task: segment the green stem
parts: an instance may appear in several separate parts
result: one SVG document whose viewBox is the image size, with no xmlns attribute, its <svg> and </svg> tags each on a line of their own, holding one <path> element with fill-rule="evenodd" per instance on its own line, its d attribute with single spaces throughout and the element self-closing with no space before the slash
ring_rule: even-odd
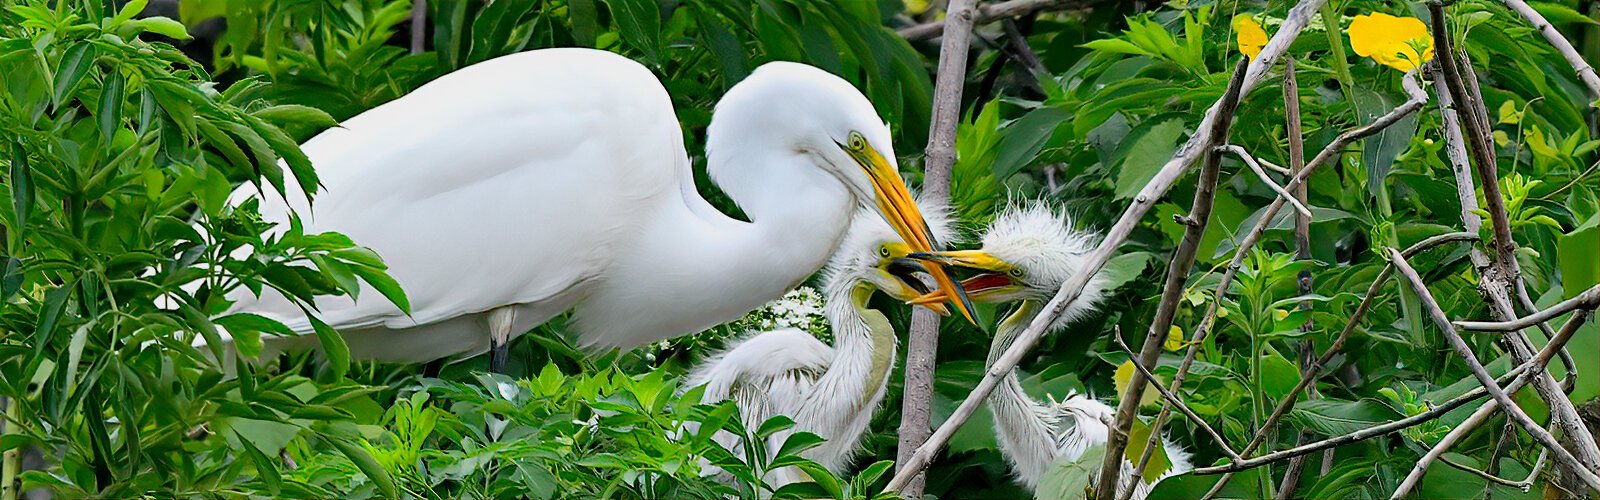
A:
<svg viewBox="0 0 1600 500">
<path fill-rule="evenodd" d="M 0 467 L 0 499 L 7 500 L 17 500 L 18 496 L 17 477 L 19 473 L 21 448 L 14 448 L 4 452 L 3 463 Z M 5 419 L 0 421 L 0 435 L 4 435 L 6 428 L 17 425 L 20 421 L 20 414 L 16 398 L 5 398 Z"/>
</svg>

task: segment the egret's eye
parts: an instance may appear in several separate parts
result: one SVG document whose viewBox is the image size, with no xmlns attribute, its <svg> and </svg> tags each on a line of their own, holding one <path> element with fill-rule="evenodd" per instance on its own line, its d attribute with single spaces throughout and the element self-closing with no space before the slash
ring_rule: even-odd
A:
<svg viewBox="0 0 1600 500">
<path fill-rule="evenodd" d="M 860 151 L 866 149 L 866 142 L 863 136 L 857 132 L 851 132 L 848 141 L 848 146 L 850 149 Z"/>
<path fill-rule="evenodd" d="M 1024 277 L 1026 273 L 1022 268 L 1012 268 L 1006 273 L 1013 278 L 1020 279 Z"/>
<path fill-rule="evenodd" d="M 878 249 L 878 255 L 883 258 L 887 258 L 891 256 L 891 250 L 886 246 L 880 246 Z"/>
</svg>

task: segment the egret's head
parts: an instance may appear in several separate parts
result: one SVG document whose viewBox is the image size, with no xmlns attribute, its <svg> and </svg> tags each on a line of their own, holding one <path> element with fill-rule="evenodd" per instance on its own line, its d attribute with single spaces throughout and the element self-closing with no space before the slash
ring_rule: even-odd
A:
<svg viewBox="0 0 1600 500">
<path fill-rule="evenodd" d="M 849 82 L 826 71 L 808 65 L 786 62 L 764 64 L 730 90 L 719 103 L 708 132 L 708 148 L 766 147 L 808 156 L 829 175 L 840 181 L 861 207 L 874 211 L 912 251 L 924 252 L 939 249 L 941 244 L 929 228 L 898 171 L 889 128 L 866 97 Z M 958 308 L 970 319 L 970 305 L 956 283 L 936 263 L 924 265 L 940 289 L 954 290 Z"/>
<path fill-rule="evenodd" d="M 982 239 L 982 247 L 977 250 L 949 251 L 913 254 L 913 258 L 935 262 L 977 272 L 961 282 L 972 300 L 994 303 L 1021 300 L 1048 300 L 1076 272 L 1086 264 L 1088 254 L 1098 245 L 1098 237 L 1091 233 L 1072 229 L 1068 216 L 1039 202 L 1024 206 L 1012 206 L 1004 210 L 988 228 Z M 1075 320 L 1094 310 L 1103 292 L 1103 280 L 1096 275 L 1062 317 L 1063 321 Z M 916 303 L 949 300 L 945 295 L 936 292 L 917 299 Z"/>
<path fill-rule="evenodd" d="M 851 226 L 835 255 L 827 267 L 827 281 L 850 287 L 857 283 L 865 283 L 899 301 L 910 301 L 931 292 L 924 279 L 927 275 L 927 264 L 908 256 L 916 251 L 908 244 L 900 240 L 897 233 L 874 211 L 860 210 L 852 218 Z M 929 227 L 935 237 L 944 242 L 953 236 L 947 211 L 941 207 L 926 211 Z M 949 314 L 942 303 L 926 304 L 940 314 Z"/>
</svg>

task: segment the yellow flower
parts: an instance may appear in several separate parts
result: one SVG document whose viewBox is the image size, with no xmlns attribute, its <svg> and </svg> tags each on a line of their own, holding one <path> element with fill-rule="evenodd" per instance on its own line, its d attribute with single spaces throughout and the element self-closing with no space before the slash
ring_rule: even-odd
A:
<svg viewBox="0 0 1600 500">
<path fill-rule="evenodd" d="M 1274 309 L 1273 312 L 1275 319 L 1280 321 L 1285 319 L 1289 316 L 1289 312 L 1283 309 Z"/>
<path fill-rule="evenodd" d="M 1120 399 L 1126 394 L 1137 369 L 1134 365 L 1131 359 L 1119 365 L 1114 374 L 1114 384 Z M 1140 406 L 1147 405 L 1157 402 L 1160 396 L 1157 388 L 1151 387 L 1147 382 L 1147 387 L 1141 397 Z M 1153 382 L 1158 383 L 1164 383 L 1158 378 Z"/>
<path fill-rule="evenodd" d="M 1347 31 L 1353 49 L 1357 55 L 1370 58 L 1379 63 L 1404 71 L 1410 71 L 1433 58 L 1433 40 L 1427 27 L 1420 19 L 1409 17 L 1397 17 L 1382 13 L 1374 13 L 1370 15 L 1359 15 L 1354 17 Z"/>
<path fill-rule="evenodd" d="M 1251 14 L 1241 14 L 1234 17 L 1232 24 L 1240 51 L 1246 55 L 1252 60 L 1260 53 L 1262 48 L 1268 41 L 1269 37 L 1260 24 Z"/>
<path fill-rule="evenodd" d="M 1182 328 L 1176 325 L 1172 325 L 1169 331 L 1169 334 L 1163 346 L 1167 351 L 1175 351 L 1183 347 L 1184 341 L 1184 333 Z"/>
</svg>

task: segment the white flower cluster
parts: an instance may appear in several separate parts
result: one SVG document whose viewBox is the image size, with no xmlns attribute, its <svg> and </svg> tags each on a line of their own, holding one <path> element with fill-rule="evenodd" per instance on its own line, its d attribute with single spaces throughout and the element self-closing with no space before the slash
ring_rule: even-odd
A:
<svg viewBox="0 0 1600 500">
<path fill-rule="evenodd" d="M 779 299 L 768 303 L 760 310 L 754 319 L 757 324 L 766 329 L 787 328 L 797 328 L 811 330 L 811 325 L 824 320 L 823 297 L 817 290 L 808 286 L 801 286 L 787 293 Z"/>
</svg>

